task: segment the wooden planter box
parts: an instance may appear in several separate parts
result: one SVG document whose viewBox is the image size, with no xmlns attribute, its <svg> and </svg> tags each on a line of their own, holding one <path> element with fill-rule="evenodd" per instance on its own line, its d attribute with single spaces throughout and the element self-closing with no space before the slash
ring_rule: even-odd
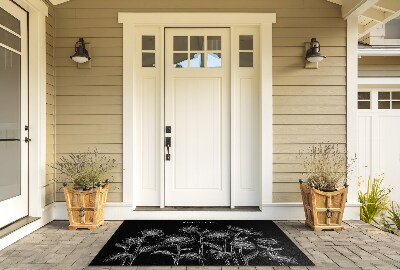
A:
<svg viewBox="0 0 400 270">
<path fill-rule="evenodd" d="M 345 205 L 347 198 L 348 188 L 344 188 L 331 192 L 324 192 L 310 187 L 305 183 L 301 183 L 300 186 L 306 219 L 305 224 L 307 225 L 315 231 L 326 230 L 331 230 L 340 231 L 343 227 L 341 226 Z"/>
<path fill-rule="evenodd" d="M 92 230 L 96 229 L 102 225 L 104 221 L 104 208 L 107 198 L 109 188 L 109 184 L 107 184 L 102 187 L 99 187 L 88 191 L 76 190 L 72 188 L 68 187 L 64 187 L 64 192 L 70 224 L 68 228 L 70 230 L 75 230 L 79 228 L 83 228 Z"/>
</svg>

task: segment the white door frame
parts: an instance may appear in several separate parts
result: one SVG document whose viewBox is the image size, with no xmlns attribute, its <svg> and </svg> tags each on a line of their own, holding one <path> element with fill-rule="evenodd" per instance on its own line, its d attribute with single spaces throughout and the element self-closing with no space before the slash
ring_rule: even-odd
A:
<svg viewBox="0 0 400 270">
<path fill-rule="evenodd" d="M 134 84 L 135 72 L 135 52 L 135 31 L 137 26 L 158 26 L 163 36 L 164 27 L 222 27 L 249 26 L 258 26 L 260 30 L 260 70 L 259 76 L 260 80 L 261 104 L 260 120 L 261 132 L 261 162 L 260 166 L 261 170 L 260 208 L 263 204 L 272 203 L 272 24 L 276 22 L 276 13 L 131 13 L 119 12 L 118 17 L 118 22 L 123 24 L 123 97 L 123 191 L 123 202 L 131 204 L 133 210 L 137 206 L 136 201 L 138 189 L 141 177 L 140 158 L 140 145 L 138 141 L 141 131 L 138 117 L 135 113 L 135 96 L 139 90 Z M 161 70 L 160 82 L 162 90 L 164 87 L 164 54 L 162 50 L 160 66 Z M 161 207 L 164 207 L 163 191 L 161 197 Z M 163 182 L 159 190 L 164 190 Z M 164 141 L 162 135 L 159 143 Z M 231 87 L 235 84 L 231 80 Z"/>
<path fill-rule="evenodd" d="M 32 140 L 29 144 L 29 182 L 28 186 L 29 194 L 29 216 L 39 217 L 43 217 L 43 203 L 45 194 L 44 187 L 46 179 L 46 26 L 45 17 L 48 16 L 48 7 L 40 0 L 13 0 L 19 5 L 28 12 L 28 33 L 29 65 L 28 69 L 29 79 L 29 135 Z"/>
<path fill-rule="evenodd" d="M 119 23 L 123 23 L 123 138 L 123 202 L 130 203 L 134 210 L 137 205 L 135 199 L 141 178 L 140 153 L 139 131 L 134 128 L 140 126 L 140 116 L 135 110 L 135 97 L 139 89 L 135 89 L 135 63 L 139 60 L 135 58 L 135 35 L 135 26 L 157 26 L 162 30 L 166 27 L 223 27 L 246 26 L 258 26 L 260 30 L 260 44 L 264 44 L 260 48 L 260 74 L 261 110 L 260 114 L 261 134 L 261 182 L 260 207 L 264 204 L 272 203 L 272 96 L 272 24 L 276 22 L 276 13 L 131 13 L 119 12 L 118 17 Z M 160 86 L 164 89 L 164 75 L 163 49 L 161 49 L 161 77 Z M 159 142 L 162 143 L 163 137 L 162 135 Z M 162 185 L 160 190 L 165 190 Z M 160 206 L 163 207 L 163 199 Z"/>
</svg>

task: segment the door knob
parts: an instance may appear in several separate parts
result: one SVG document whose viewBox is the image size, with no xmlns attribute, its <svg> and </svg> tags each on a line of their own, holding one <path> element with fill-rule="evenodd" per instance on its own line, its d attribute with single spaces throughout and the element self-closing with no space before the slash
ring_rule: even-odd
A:
<svg viewBox="0 0 400 270">
<path fill-rule="evenodd" d="M 26 142 L 24 143 L 28 143 L 32 140 L 30 138 L 26 137 L 25 137 L 24 141 Z"/>
</svg>

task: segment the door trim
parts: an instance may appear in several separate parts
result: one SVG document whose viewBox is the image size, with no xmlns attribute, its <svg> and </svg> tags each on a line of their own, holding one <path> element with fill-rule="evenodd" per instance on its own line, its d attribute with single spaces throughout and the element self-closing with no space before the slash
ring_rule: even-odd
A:
<svg viewBox="0 0 400 270">
<path fill-rule="evenodd" d="M 131 13 L 119 12 L 118 21 L 123 24 L 123 93 L 124 97 L 123 102 L 123 180 L 123 202 L 132 203 L 132 209 L 136 208 L 137 204 L 135 200 L 140 185 L 140 181 L 142 175 L 140 134 L 142 125 L 137 107 L 140 107 L 140 102 L 134 98 L 140 90 L 135 87 L 135 64 L 138 60 L 135 56 L 136 49 L 135 34 L 137 26 L 154 26 L 159 27 L 161 39 L 164 39 L 163 28 L 168 27 L 220 27 L 257 26 L 260 30 L 260 44 L 265 44 L 260 49 L 260 63 L 259 76 L 260 80 L 261 106 L 260 118 L 261 124 L 261 184 L 260 205 L 272 202 L 272 24 L 276 22 L 276 13 Z M 164 48 L 160 48 L 161 58 L 160 69 L 161 67 L 160 85 L 164 90 Z M 162 191 L 160 207 L 164 206 L 164 195 Z M 160 138 L 160 144 L 163 145 L 163 134 Z M 159 177 L 164 178 L 162 170 Z M 164 190 L 163 183 L 160 188 Z M 162 105 L 161 111 L 165 110 Z M 164 158 L 163 153 L 160 158 Z"/>
</svg>

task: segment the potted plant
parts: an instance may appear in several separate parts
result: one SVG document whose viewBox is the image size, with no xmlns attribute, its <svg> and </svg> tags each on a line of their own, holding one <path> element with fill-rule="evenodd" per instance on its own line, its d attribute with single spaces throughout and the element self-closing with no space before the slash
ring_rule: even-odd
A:
<svg viewBox="0 0 400 270">
<path fill-rule="evenodd" d="M 102 225 L 104 221 L 104 208 L 107 198 L 109 187 L 109 182 L 108 177 L 111 171 L 116 165 L 116 160 L 104 155 L 99 154 L 96 148 L 95 150 L 76 154 L 72 153 L 62 157 L 56 162 L 54 166 L 50 166 L 58 171 L 63 176 L 63 179 L 67 179 L 72 182 L 72 186 L 68 186 L 67 182 L 63 182 L 65 199 L 67 207 L 70 225 L 67 229 L 74 230 L 80 228 L 95 229 Z"/>
<path fill-rule="evenodd" d="M 314 230 L 342 230 L 342 221 L 348 190 L 347 178 L 350 172 L 355 159 L 351 159 L 347 162 L 347 154 L 339 149 L 339 145 L 335 144 L 320 144 L 310 148 L 308 152 L 300 152 L 300 156 L 304 161 L 304 173 L 306 181 L 299 180 L 305 215 L 306 219 L 305 223 Z"/>
</svg>

